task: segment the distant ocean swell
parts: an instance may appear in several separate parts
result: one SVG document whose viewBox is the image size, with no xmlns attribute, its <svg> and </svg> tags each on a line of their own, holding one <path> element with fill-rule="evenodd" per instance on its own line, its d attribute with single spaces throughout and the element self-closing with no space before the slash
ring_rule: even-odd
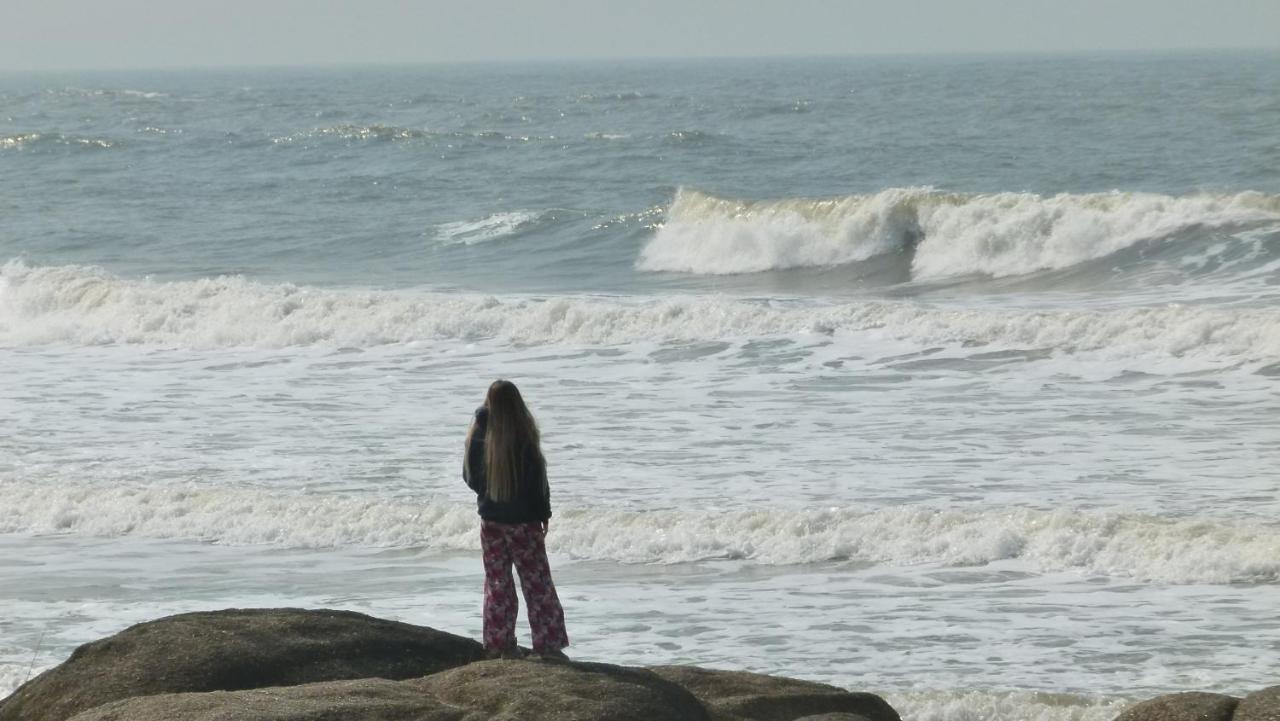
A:
<svg viewBox="0 0 1280 721">
<path fill-rule="evenodd" d="M 1011 507 L 976 510 L 943 510 L 922 505 L 873 509 L 701 511 L 633 511 L 564 508 L 557 513 L 549 543 L 552 551 L 584 559 L 666 564 L 718 559 L 742 559 L 767 564 L 790 564 L 848 560 L 883 565 L 936 564 L 967 567 L 1015 558 L 1042 572 L 1071 571 L 1172 583 L 1275 583 L 1280 581 L 1280 523 L 1253 519 L 1202 517 L 1178 518 L 1119 512 L 1045 511 Z M 233 545 L 273 544 L 292 547 L 427 547 L 446 550 L 474 550 L 477 544 L 474 508 L 469 504 L 444 503 L 427 499 L 352 497 L 180 485 L 142 486 L 125 483 L 104 486 L 66 483 L 50 484 L 0 480 L 5 506 L 0 512 L 0 533 L 71 533 L 85 535 L 191 539 Z"/>
<path fill-rule="evenodd" d="M 1012 192 L 985 194 L 939 192 L 928 188 L 894 188 L 871 194 L 821 200 L 738 201 L 682 188 L 669 207 L 665 222 L 642 251 L 637 265 L 641 270 L 713 274 L 738 274 L 795 268 L 841 266 L 888 254 L 909 253 L 912 279 L 924 281 L 970 275 L 1005 277 L 1066 268 L 1109 255 L 1144 241 L 1159 240 L 1191 228 L 1223 228 L 1231 232 L 1270 225 L 1280 232 L 1280 196 L 1253 192 L 1178 196 L 1121 192 L 1046 196 Z"/>
<path fill-rule="evenodd" d="M 318 140 L 361 141 L 413 141 L 451 143 L 472 141 L 489 142 L 568 142 L 577 140 L 594 141 L 612 141 L 633 139 L 632 133 L 601 131 L 595 131 L 568 137 L 551 134 L 540 135 L 504 132 L 496 130 L 439 130 L 378 124 L 366 125 L 346 124 L 334 126 L 313 128 L 271 138 L 273 144 L 287 144 Z M 723 138 L 720 134 L 694 129 L 686 129 L 644 135 L 644 140 L 678 144 L 714 142 Z"/>
<path fill-rule="evenodd" d="M 1080 352 L 1100 350 L 1112 355 L 1189 355 L 1269 362 L 1280 358 L 1280 309 L 1171 306 L 1077 310 L 947 310 L 912 301 L 867 301 L 835 303 L 744 300 L 712 296 L 617 299 L 588 296 L 502 297 L 399 291 L 332 290 L 258 283 L 234 276 L 169 283 L 124 279 L 98 269 L 76 266 L 34 267 L 13 260 L 0 268 L 0 345 L 58 345 L 147 344 L 181 348 L 280 347 L 320 344 L 353 347 L 447 339 L 482 340 L 528 344 L 615 344 L 718 339 L 772 335 L 871 333 L 878 337 L 932 344 Z"/>
<path fill-rule="evenodd" d="M 287 135 L 272 137 L 271 142 L 275 144 L 288 144 L 323 139 L 335 139 L 343 141 L 386 141 L 390 142 L 411 141 L 479 141 L 483 142 L 502 141 L 526 142 L 540 140 L 553 141 L 558 139 L 554 136 L 545 137 L 508 133 L 492 130 L 470 131 L 435 131 L 427 129 L 375 124 L 371 125 L 344 125 L 316 128 Z"/>
</svg>

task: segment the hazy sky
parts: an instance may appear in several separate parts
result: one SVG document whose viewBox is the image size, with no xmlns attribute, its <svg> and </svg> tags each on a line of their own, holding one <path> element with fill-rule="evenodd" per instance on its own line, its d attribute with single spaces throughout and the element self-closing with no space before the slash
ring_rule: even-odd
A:
<svg viewBox="0 0 1280 721">
<path fill-rule="evenodd" d="M 84 0 L 0 0 L 0 70 L 234 65 L 301 65 L 323 63 L 745 56 L 1204 48 L 1280 47 L 1280 0 L 703 0 Z"/>
</svg>

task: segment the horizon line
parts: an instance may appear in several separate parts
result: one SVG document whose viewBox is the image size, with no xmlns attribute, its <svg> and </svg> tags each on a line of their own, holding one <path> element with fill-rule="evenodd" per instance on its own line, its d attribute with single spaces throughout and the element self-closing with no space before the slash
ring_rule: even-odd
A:
<svg viewBox="0 0 1280 721">
<path fill-rule="evenodd" d="M 180 65 L 140 64 L 136 65 L 0 67 L 0 74 L 11 75 L 18 74 L 74 73 L 149 71 L 283 70 L 362 68 L 378 68 L 535 65 L 626 64 L 671 62 L 790 61 L 879 59 L 991 57 L 1064 57 L 1209 53 L 1239 53 L 1280 52 L 1280 46 L 1198 46 L 1192 47 L 1111 48 L 957 50 L 899 51 L 872 51 L 855 53 L 686 55 L 607 57 L 561 57 L 470 59 L 346 60 L 290 63 L 219 63 Z"/>
</svg>

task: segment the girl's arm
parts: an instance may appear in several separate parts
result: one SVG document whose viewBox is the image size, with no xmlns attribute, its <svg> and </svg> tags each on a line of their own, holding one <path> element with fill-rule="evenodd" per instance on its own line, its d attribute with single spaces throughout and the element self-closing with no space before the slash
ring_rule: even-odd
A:
<svg viewBox="0 0 1280 721">
<path fill-rule="evenodd" d="M 483 494 L 485 490 L 485 480 L 483 472 L 484 454 L 484 436 L 483 419 L 478 413 L 474 418 L 469 428 L 464 445 L 463 477 L 468 486 L 478 494 Z"/>
<path fill-rule="evenodd" d="M 540 490 L 541 516 L 544 532 L 549 525 L 549 520 L 552 514 L 550 506 L 550 496 L 545 457 L 544 459 L 539 452 L 536 465 L 538 470 L 538 481 Z"/>
</svg>

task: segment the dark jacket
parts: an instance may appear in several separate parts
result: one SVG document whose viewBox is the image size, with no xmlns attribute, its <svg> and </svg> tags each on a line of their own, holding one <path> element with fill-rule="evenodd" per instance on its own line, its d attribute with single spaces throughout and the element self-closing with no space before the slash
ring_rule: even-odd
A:
<svg viewBox="0 0 1280 721">
<path fill-rule="evenodd" d="M 536 447 L 525 448 L 519 472 L 516 497 L 510 501 L 500 502 L 489 498 L 486 494 L 485 455 L 485 438 L 487 427 L 487 409 L 482 407 L 477 410 L 473 421 L 474 427 L 465 451 L 466 455 L 463 471 L 464 481 L 476 492 L 479 514 L 484 520 L 506 523 L 546 522 L 551 516 L 548 484 L 544 457 Z"/>
</svg>

